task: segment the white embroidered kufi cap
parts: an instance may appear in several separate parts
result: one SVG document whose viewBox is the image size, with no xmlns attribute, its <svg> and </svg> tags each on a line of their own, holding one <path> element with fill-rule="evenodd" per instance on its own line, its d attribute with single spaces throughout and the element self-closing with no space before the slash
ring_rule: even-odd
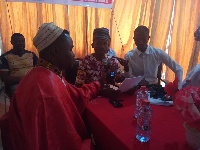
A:
<svg viewBox="0 0 200 150">
<path fill-rule="evenodd" d="M 33 39 L 33 43 L 36 48 L 37 48 L 38 52 L 42 51 L 44 49 L 50 45 L 52 43 L 63 33 L 63 29 L 53 24 L 53 22 L 49 23 L 46 23 L 42 24 L 38 31 L 36 35 Z"/>
</svg>

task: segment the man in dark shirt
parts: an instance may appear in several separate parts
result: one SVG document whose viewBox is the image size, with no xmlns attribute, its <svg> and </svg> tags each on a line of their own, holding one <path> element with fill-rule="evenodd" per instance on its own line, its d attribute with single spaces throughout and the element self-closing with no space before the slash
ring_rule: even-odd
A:
<svg viewBox="0 0 200 150">
<path fill-rule="evenodd" d="M 7 92 L 9 92 L 8 94 L 11 96 L 15 90 L 18 84 L 24 75 L 32 69 L 37 63 L 37 57 L 35 54 L 35 53 L 25 50 L 25 39 L 23 35 L 19 33 L 14 33 L 11 38 L 11 44 L 13 45 L 13 49 L 1 55 L 0 60 L 1 61 L 0 66 L 0 76 L 3 82 L 9 87 Z"/>
</svg>

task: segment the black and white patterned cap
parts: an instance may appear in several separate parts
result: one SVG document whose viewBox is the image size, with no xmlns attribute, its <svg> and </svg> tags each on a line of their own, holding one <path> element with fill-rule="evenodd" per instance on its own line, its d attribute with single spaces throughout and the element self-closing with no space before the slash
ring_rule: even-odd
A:
<svg viewBox="0 0 200 150">
<path fill-rule="evenodd" d="M 37 48 L 38 52 L 42 51 L 44 49 L 50 45 L 52 43 L 63 33 L 63 29 L 53 24 L 55 23 L 52 22 L 50 23 L 45 23 L 40 26 L 38 31 L 36 35 L 33 39 L 33 43 L 36 48 Z"/>
<path fill-rule="evenodd" d="M 93 42 L 96 38 L 97 39 L 109 40 L 109 30 L 106 28 L 96 28 L 95 30 L 94 28 L 93 37 Z"/>
</svg>

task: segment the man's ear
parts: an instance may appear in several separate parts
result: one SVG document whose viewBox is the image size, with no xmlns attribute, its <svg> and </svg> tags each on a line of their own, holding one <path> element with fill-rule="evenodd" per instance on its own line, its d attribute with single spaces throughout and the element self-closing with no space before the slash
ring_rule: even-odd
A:
<svg viewBox="0 0 200 150">
<path fill-rule="evenodd" d="M 52 45 L 51 48 L 52 51 L 54 56 L 58 56 L 60 53 L 59 49 L 55 46 L 57 45 Z"/>
<path fill-rule="evenodd" d="M 11 39 L 10 43 L 13 45 L 13 41 Z"/>
<path fill-rule="evenodd" d="M 94 48 L 94 43 L 91 44 L 92 48 Z"/>
</svg>

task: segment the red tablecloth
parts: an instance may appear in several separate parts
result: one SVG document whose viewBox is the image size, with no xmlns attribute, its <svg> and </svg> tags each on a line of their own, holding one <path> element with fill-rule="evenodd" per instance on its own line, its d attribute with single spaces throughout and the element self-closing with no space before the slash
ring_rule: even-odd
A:
<svg viewBox="0 0 200 150">
<path fill-rule="evenodd" d="M 116 99 L 122 99 L 123 107 L 119 108 L 114 108 L 109 102 L 106 98 L 96 98 L 95 100 L 91 101 L 86 110 L 86 114 L 90 129 L 94 136 L 96 144 L 103 150 L 125 150 L 140 149 L 149 150 L 147 149 L 156 150 L 189 150 L 191 149 L 187 144 L 185 137 L 185 130 L 183 126 L 183 120 L 180 113 L 176 110 L 174 106 L 165 106 L 151 105 L 152 110 L 153 108 L 153 113 L 151 138 L 149 142 L 145 143 L 141 143 L 135 138 L 136 124 L 136 119 L 134 118 L 135 102 L 135 95 L 132 96 L 123 94 Z"/>
</svg>

